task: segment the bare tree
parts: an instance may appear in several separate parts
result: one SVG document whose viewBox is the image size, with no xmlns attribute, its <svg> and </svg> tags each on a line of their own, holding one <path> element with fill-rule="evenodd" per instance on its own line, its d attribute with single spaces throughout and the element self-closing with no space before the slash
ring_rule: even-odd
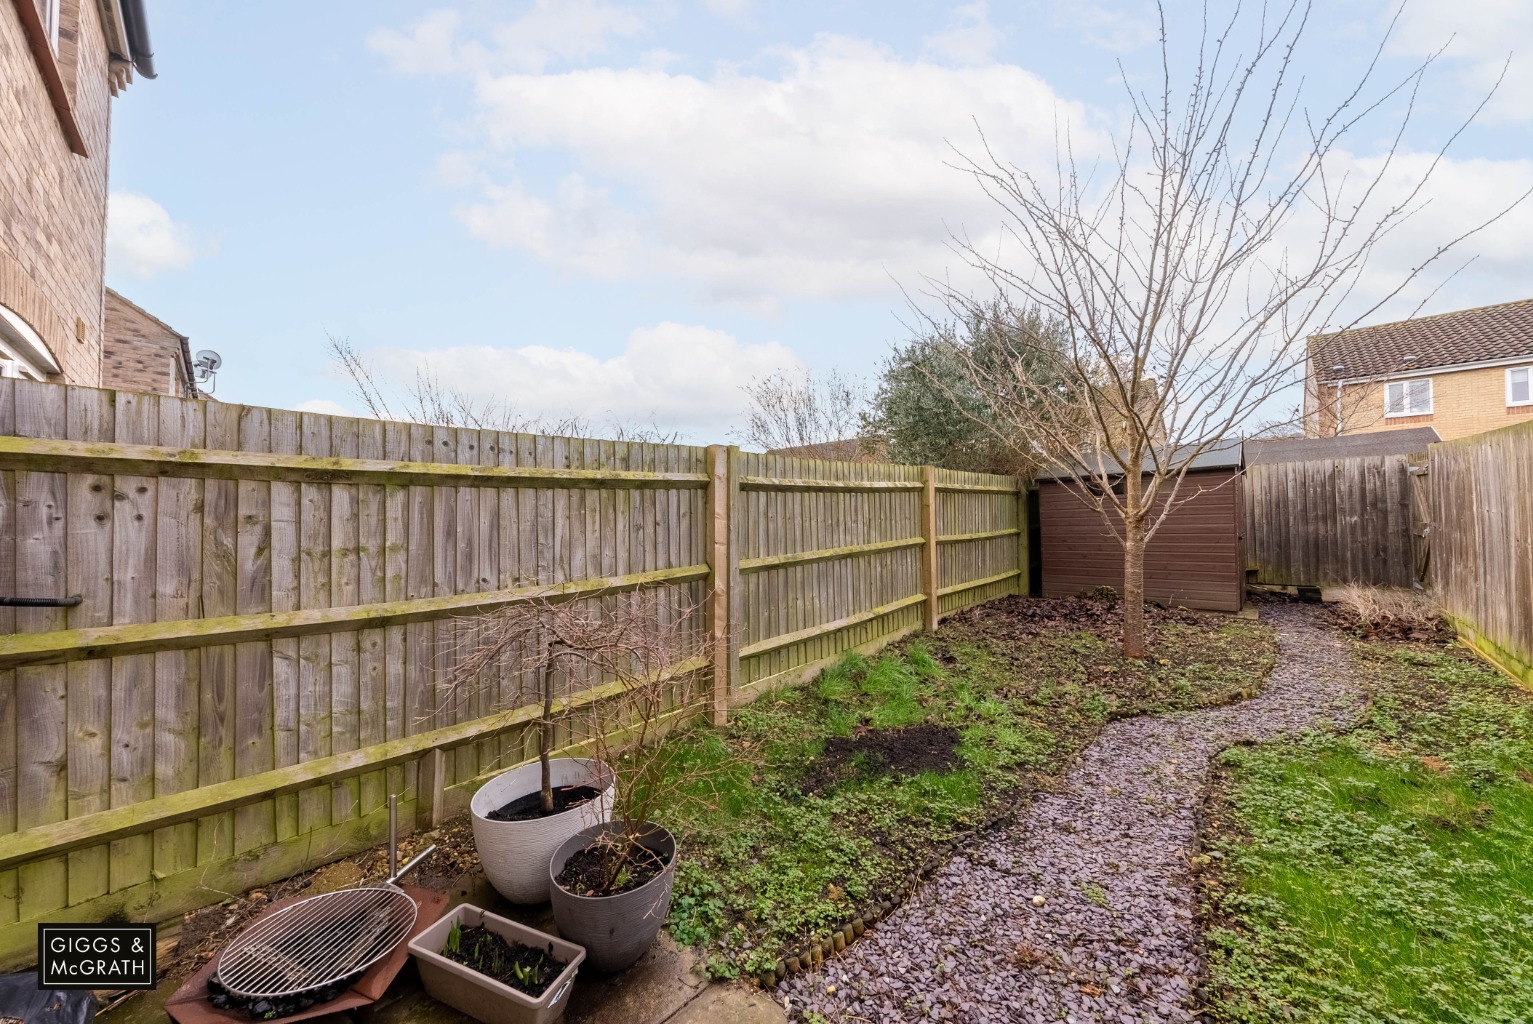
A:
<svg viewBox="0 0 1533 1024">
<path fill-rule="evenodd" d="M 475 429 L 574 437 L 601 432 L 613 440 L 658 443 L 678 443 L 679 432 L 666 431 L 655 424 L 635 424 L 613 418 L 598 428 L 588 416 L 576 413 L 561 417 L 524 416 L 506 399 L 477 399 L 462 389 L 444 384 L 429 364 L 419 366 L 402 394 L 386 386 L 372 362 L 348 338 L 327 335 L 332 360 L 349 381 L 353 394 L 374 418 Z"/>
<path fill-rule="evenodd" d="M 741 442 L 764 451 L 856 439 L 860 437 L 862 416 L 869 396 L 866 384 L 861 380 L 834 370 L 819 378 L 810 372 L 790 373 L 781 371 L 769 376 L 755 379 L 743 388 L 750 403 L 747 424 L 737 435 Z"/>
<path fill-rule="evenodd" d="M 1284 6 L 1235 9 L 1226 22 L 1211 26 L 1207 7 L 1194 54 L 1174 53 L 1161 6 L 1160 73 L 1152 91 L 1127 88 L 1132 123 L 1101 168 L 1077 159 L 1067 131 L 1061 133 L 1053 175 L 1037 175 L 1002 161 L 985 143 L 982 158 L 958 158 L 1002 213 L 1004 241 L 1021 252 L 1015 260 L 957 235 L 954 248 L 1003 298 L 1002 315 L 1014 321 L 1016 308 L 1035 308 L 1064 326 L 1068 336 L 1047 373 L 966 360 L 966 375 L 990 411 L 987 427 L 1072 475 L 1063 482 L 1108 524 L 1123 548 L 1123 651 L 1129 657 L 1144 657 L 1144 548 L 1168 515 L 1197 494 L 1186 473 L 1199 457 L 1246 430 L 1274 427 L 1270 409 L 1298 378 L 1310 333 L 1324 327 L 1350 327 L 1373 314 L 1458 244 L 1495 219 L 1467 227 L 1370 300 L 1354 299 L 1354 287 L 1372 256 L 1424 204 L 1424 187 L 1444 153 L 1479 108 L 1438 148 L 1426 169 L 1410 178 L 1403 140 L 1433 55 L 1396 81 L 1378 84 L 1384 39 L 1366 60 L 1354 88 L 1325 113 L 1305 107 L 1296 59 L 1311 7 L 1299 0 Z M 1384 119 L 1389 145 L 1371 171 L 1346 171 L 1343 145 L 1365 131 L 1375 138 Z M 996 307 L 935 278 L 928 283 L 949 314 L 968 322 Z M 1404 195 L 1385 194 L 1403 175 L 1410 181 Z M 1247 35 L 1249 52 L 1238 53 L 1235 38 Z"/>
</svg>

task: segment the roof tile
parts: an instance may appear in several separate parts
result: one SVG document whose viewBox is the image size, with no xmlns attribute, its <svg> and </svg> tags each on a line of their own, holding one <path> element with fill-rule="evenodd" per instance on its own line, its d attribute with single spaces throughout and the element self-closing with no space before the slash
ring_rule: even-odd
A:
<svg viewBox="0 0 1533 1024">
<path fill-rule="evenodd" d="M 1323 382 L 1369 378 L 1411 371 L 1533 355 L 1533 298 L 1524 300 L 1313 336 L 1309 343 L 1317 379 Z"/>
</svg>

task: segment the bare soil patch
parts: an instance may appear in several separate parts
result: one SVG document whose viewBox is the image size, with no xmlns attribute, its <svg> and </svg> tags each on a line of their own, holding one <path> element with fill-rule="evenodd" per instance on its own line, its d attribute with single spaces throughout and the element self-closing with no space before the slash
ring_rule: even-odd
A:
<svg viewBox="0 0 1533 1024">
<path fill-rule="evenodd" d="M 959 762 L 956 749 L 961 740 L 959 731 L 953 727 L 925 724 L 901 728 L 878 730 L 859 727 L 851 737 L 831 737 L 804 780 L 802 789 L 807 793 L 823 793 L 849 778 L 889 773 L 908 776 L 927 771 L 944 772 L 952 770 Z"/>
</svg>

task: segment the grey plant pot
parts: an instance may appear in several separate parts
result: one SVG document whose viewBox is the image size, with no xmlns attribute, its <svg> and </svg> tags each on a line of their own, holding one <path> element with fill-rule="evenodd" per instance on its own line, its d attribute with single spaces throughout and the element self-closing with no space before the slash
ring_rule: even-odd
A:
<svg viewBox="0 0 1533 1024">
<path fill-rule="evenodd" d="M 503 897 L 515 904 L 539 904 L 549 900 L 548 859 L 562 842 L 582 829 L 608 820 L 614 797 L 613 774 L 598 760 L 582 758 L 555 758 L 549 764 L 553 786 L 591 785 L 602 789 L 601 795 L 584 805 L 549 817 L 517 822 L 504 822 L 489 820 L 485 815 L 516 799 L 538 791 L 541 785 L 541 766 L 537 761 L 508 771 L 487 782 L 472 798 L 470 807 L 476 851 L 489 881 Z"/>
<path fill-rule="evenodd" d="M 408 943 L 426 991 L 432 998 L 488 1024 L 551 1024 L 562 1016 L 569 1003 L 568 995 L 586 952 L 579 946 L 467 904 L 460 905 Z M 506 939 L 534 947 L 552 945 L 555 956 L 566 962 L 565 970 L 537 999 L 446 957 L 440 952 L 455 921 L 466 927 L 482 926 Z"/>
<path fill-rule="evenodd" d="M 677 858 L 675 838 L 661 825 L 645 822 L 647 833 L 640 841 L 647 848 L 668 859 L 664 871 L 641 887 L 615 896 L 585 897 L 569 892 L 554 881 L 570 858 L 605 833 L 620 831 L 615 822 L 588 827 L 559 846 L 548 863 L 548 883 L 553 912 L 561 935 L 585 947 L 590 967 L 608 973 L 624 970 L 637 961 L 655 940 L 670 910 Z"/>
</svg>

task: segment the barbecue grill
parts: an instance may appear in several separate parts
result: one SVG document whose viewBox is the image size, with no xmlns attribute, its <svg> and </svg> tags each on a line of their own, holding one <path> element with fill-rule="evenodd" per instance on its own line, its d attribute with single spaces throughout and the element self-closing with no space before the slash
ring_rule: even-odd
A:
<svg viewBox="0 0 1533 1024">
<path fill-rule="evenodd" d="M 260 920 L 238 935 L 220 955 L 215 979 L 228 994 L 247 1000 L 287 999 L 340 983 L 367 970 L 408 936 L 416 921 L 417 904 L 394 883 L 435 851 L 433 844 L 401 868 L 397 867 L 396 800 L 390 796 L 389 877 L 382 883 L 318 895 L 301 901 Z"/>
</svg>

